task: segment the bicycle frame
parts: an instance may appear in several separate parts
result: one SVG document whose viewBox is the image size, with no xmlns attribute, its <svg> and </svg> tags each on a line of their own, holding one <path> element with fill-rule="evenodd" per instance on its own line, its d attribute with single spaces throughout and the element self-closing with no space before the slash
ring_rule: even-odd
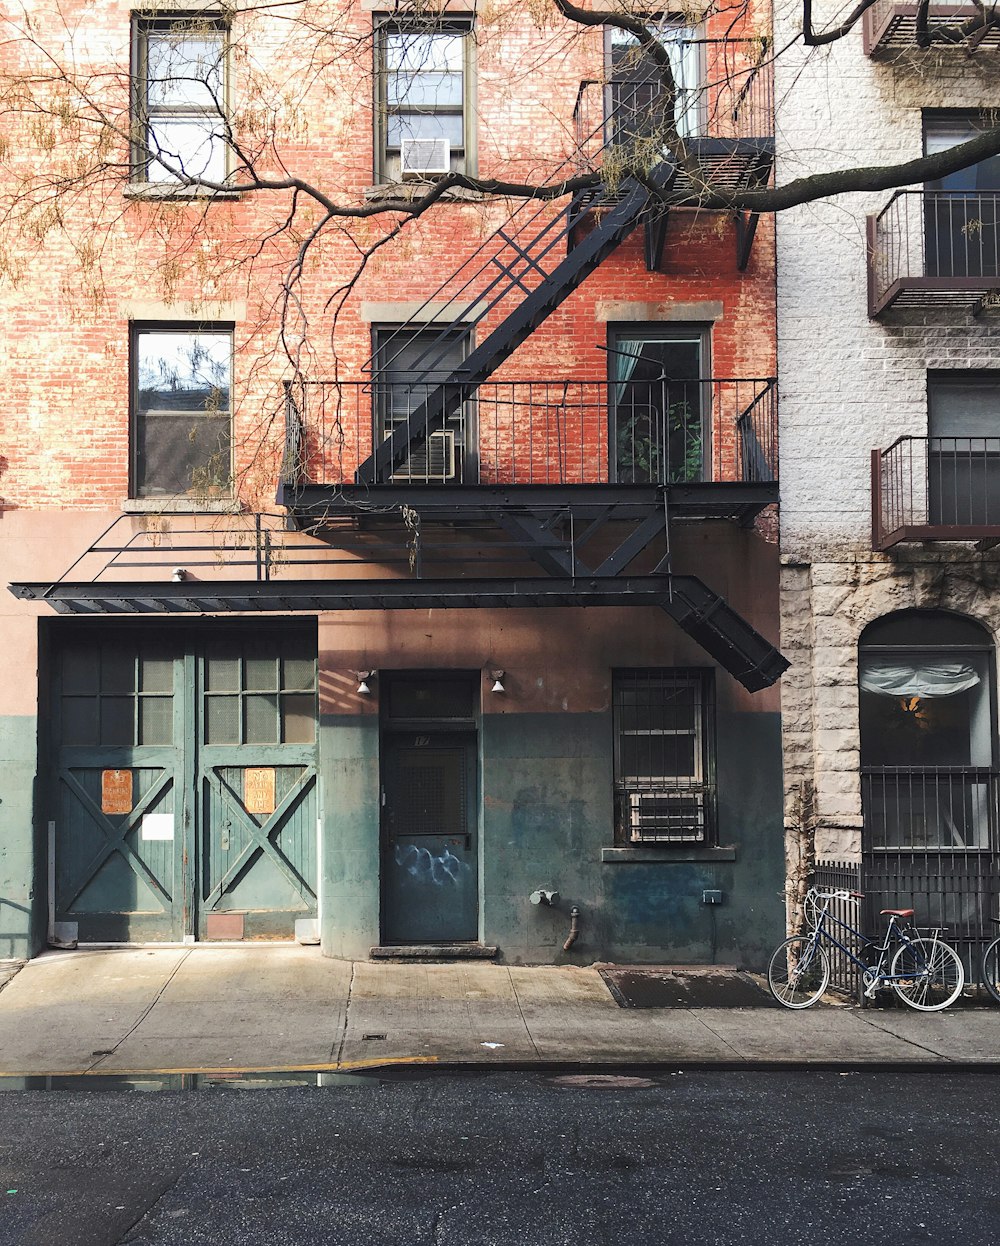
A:
<svg viewBox="0 0 1000 1246">
<path fill-rule="evenodd" d="M 828 911 L 830 896 L 816 898 L 815 910 L 816 916 L 811 939 L 813 948 L 819 946 L 821 942 L 835 946 L 859 968 L 866 998 L 872 998 L 879 986 L 896 982 L 918 980 L 924 976 L 927 964 L 921 936 L 910 923 L 905 924 L 894 914 L 890 915 L 882 944 Z M 886 964 L 889 953 L 901 945 L 914 949 L 917 968 L 914 972 L 893 974 L 887 971 Z M 827 928 L 829 922 L 860 940 L 862 950 L 870 948 L 878 952 L 878 959 L 874 967 L 862 960 Z M 940 931 L 935 929 L 931 937 L 932 948 L 937 942 Z"/>
</svg>

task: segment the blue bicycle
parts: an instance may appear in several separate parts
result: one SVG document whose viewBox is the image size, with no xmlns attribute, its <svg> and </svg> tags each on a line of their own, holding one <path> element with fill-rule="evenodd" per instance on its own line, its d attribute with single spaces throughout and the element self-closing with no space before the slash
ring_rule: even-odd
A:
<svg viewBox="0 0 1000 1246">
<path fill-rule="evenodd" d="M 864 997 L 872 999 L 879 987 L 890 986 L 905 1004 L 920 1011 L 940 1011 L 954 1002 L 962 993 L 965 982 L 964 966 L 956 950 L 939 938 L 937 929 L 925 937 L 912 925 L 913 909 L 887 909 L 880 912 L 890 920 L 881 943 L 865 936 L 862 932 L 829 911 L 832 900 L 861 900 L 864 894 L 850 891 L 822 891 L 810 887 L 804 905 L 809 932 L 786 939 L 773 953 L 768 970 L 768 983 L 775 1000 L 788 1009 L 804 1009 L 816 1003 L 826 991 L 830 977 L 830 965 L 826 947 L 833 946 L 859 967 Z"/>
</svg>

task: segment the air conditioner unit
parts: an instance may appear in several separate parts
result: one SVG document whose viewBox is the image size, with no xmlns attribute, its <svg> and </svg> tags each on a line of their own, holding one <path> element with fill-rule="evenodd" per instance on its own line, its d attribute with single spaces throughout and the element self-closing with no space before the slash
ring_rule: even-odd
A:
<svg viewBox="0 0 1000 1246">
<path fill-rule="evenodd" d="M 630 839 L 634 842 L 705 842 L 705 799 L 703 791 L 693 790 L 659 791 L 634 792 L 628 793 L 628 822 Z"/>
<path fill-rule="evenodd" d="M 445 174 L 450 171 L 450 145 L 447 140 L 441 139 L 404 138 L 399 141 L 402 179 L 416 179 Z"/>
<path fill-rule="evenodd" d="M 397 468 L 392 477 L 393 482 L 446 482 L 456 478 L 455 434 L 452 430 L 441 430 L 430 435 L 424 447 L 413 451 L 406 461 Z M 392 432 L 387 432 L 386 437 L 390 436 Z"/>
</svg>

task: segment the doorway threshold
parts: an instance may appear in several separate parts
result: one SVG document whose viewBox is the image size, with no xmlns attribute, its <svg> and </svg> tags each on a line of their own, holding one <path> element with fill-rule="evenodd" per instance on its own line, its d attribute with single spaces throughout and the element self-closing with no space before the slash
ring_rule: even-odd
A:
<svg viewBox="0 0 1000 1246">
<path fill-rule="evenodd" d="M 370 950 L 370 958 L 374 960 L 441 961 L 446 960 L 477 959 L 495 959 L 499 953 L 498 946 L 464 942 L 460 943 L 389 945 L 374 946 Z"/>
</svg>

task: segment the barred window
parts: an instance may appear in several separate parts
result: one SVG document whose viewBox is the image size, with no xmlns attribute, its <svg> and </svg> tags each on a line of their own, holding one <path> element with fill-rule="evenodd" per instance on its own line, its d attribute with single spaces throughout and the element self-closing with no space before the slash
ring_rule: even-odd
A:
<svg viewBox="0 0 1000 1246">
<path fill-rule="evenodd" d="M 712 842 L 714 833 L 714 767 L 710 753 L 712 672 L 696 670 L 627 670 L 614 674 L 615 781 L 616 785 L 616 839 L 620 843 L 704 844 Z"/>
</svg>

